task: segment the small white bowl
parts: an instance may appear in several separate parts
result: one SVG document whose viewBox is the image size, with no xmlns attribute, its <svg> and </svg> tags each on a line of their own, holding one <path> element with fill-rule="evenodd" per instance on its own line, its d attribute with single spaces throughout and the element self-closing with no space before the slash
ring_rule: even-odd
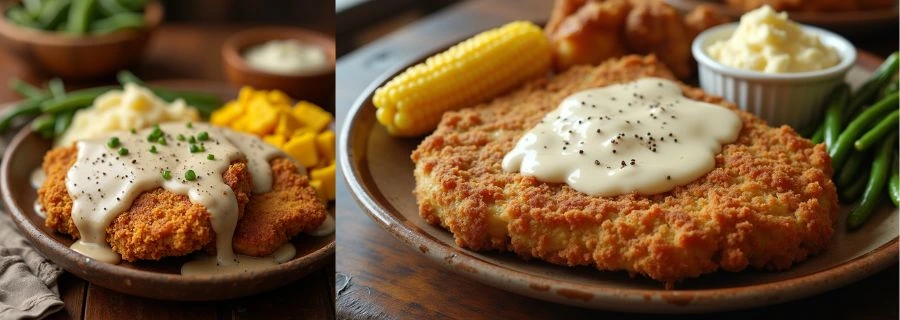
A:
<svg viewBox="0 0 900 320">
<path fill-rule="evenodd" d="M 744 110 L 755 114 L 766 120 L 771 125 L 779 126 L 786 123 L 798 130 L 808 129 L 816 124 L 821 117 L 825 102 L 831 91 L 844 80 L 845 75 L 856 62 L 857 54 L 855 47 L 846 39 L 836 34 L 819 28 L 808 26 L 801 26 L 804 32 L 816 35 L 826 45 L 834 48 L 841 59 L 839 64 L 823 70 L 792 73 L 766 73 L 727 66 L 711 58 L 705 49 L 717 41 L 729 39 L 739 24 L 731 23 L 709 29 L 700 34 L 692 43 L 692 53 L 698 64 L 700 85 L 707 93 L 720 96 L 734 103 Z"/>
</svg>

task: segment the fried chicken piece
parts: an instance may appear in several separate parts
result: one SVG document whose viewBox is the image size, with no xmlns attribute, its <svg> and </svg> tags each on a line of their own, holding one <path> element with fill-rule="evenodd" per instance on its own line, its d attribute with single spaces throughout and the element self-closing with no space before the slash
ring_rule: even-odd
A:
<svg viewBox="0 0 900 320">
<path fill-rule="evenodd" d="M 683 22 L 687 35 L 691 42 L 702 32 L 712 27 L 730 22 L 729 18 L 716 10 L 715 8 L 709 5 L 704 4 L 697 6 L 684 16 Z"/>
<path fill-rule="evenodd" d="M 626 53 L 621 37 L 625 19 L 630 8 L 629 2 L 623 0 L 611 0 L 602 2 L 594 1 L 588 2 L 582 6 L 573 14 L 562 20 L 549 37 L 554 54 L 554 65 L 557 70 L 564 70 L 574 65 L 585 64 L 597 64 L 611 58 L 620 56 Z"/>
<path fill-rule="evenodd" d="M 691 75 L 693 67 L 690 47 L 691 39 L 686 32 L 681 18 L 676 10 L 664 2 L 653 0 L 632 0 L 632 8 L 628 14 L 624 31 L 624 39 L 630 53 L 645 54 L 655 54 L 671 69 L 677 78 L 686 78 Z"/>
<path fill-rule="evenodd" d="M 548 80 L 537 80 L 516 91 L 485 104 L 445 114 L 437 130 L 420 144 L 411 157 L 415 163 L 416 195 L 420 214 L 426 222 L 450 229 L 459 246 L 474 250 L 509 250 L 525 258 L 537 258 L 565 266 L 592 265 L 600 270 L 622 270 L 672 284 L 676 281 L 720 270 L 736 272 L 749 267 L 778 270 L 784 269 L 825 249 L 832 235 L 838 208 L 830 161 L 825 148 L 799 136 L 789 127 L 771 128 L 762 120 L 717 97 L 709 96 L 699 89 L 683 86 L 686 97 L 720 105 L 737 113 L 744 124 L 736 142 L 724 146 L 712 171 L 697 180 L 664 193 L 653 195 L 626 194 L 612 197 L 594 197 L 576 191 L 565 184 L 545 183 L 518 173 L 505 173 L 500 166 L 504 155 L 515 146 L 518 139 L 568 96 L 579 91 L 651 76 L 673 79 L 672 73 L 653 57 L 627 56 L 595 67 L 579 66 Z"/>
<path fill-rule="evenodd" d="M 549 20 L 548 21 L 544 28 L 544 32 L 548 37 L 554 34 L 565 19 L 574 13 L 589 0 L 556 0 L 554 3 Z"/>
<path fill-rule="evenodd" d="M 200 249 L 216 237 L 210 221 L 210 215 L 202 205 L 192 204 L 187 196 L 177 194 L 158 188 L 143 193 L 136 198 L 129 209 L 115 218 L 107 228 L 107 240 L 114 251 L 120 254 L 123 260 L 129 261 L 142 260 L 157 260 L 163 257 L 185 255 Z M 66 174 L 77 159 L 77 150 L 75 146 L 66 148 L 58 148 L 46 153 L 43 165 L 47 178 L 37 193 L 46 213 L 45 224 L 50 228 L 69 235 L 77 239 L 80 235 L 71 216 L 72 202 L 65 185 Z M 232 164 L 223 175 L 225 181 L 234 191 L 238 201 L 239 215 L 243 214 L 244 208 L 249 201 L 251 186 L 250 176 L 245 163 L 239 162 Z"/>
<path fill-rule="evenodd" d="M 270 254 L 300 232 L 311 231 L 318 227 L 324 220 L 326 214 L 324 205 L 317 195 L 315 189 L 309 185 L 308 177 L 299 173 L 298 168 L 292 161 L 284 158 L 272 159 L 273 181 L 272 191 L 262 194 L 255 194 L 250 200 L 244 218 L 238 223 L 233 240 L 234 250 L 239 253 L 255 256 L 262 256 Z"/>
</svg>

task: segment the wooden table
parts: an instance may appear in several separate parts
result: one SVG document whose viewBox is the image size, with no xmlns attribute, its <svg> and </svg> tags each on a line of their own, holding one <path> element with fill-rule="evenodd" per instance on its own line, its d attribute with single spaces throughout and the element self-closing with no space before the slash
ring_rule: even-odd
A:
<svg viewBox="0 0 900 320">
<path fill-rule="evenodd" d="M 579 309 L 520 296 L 473 281 L 444 269 L 405 245 L 383 230 L 358 207 L 341 181 L 338 188 L 337 222 L 339 227 L 337 249 L 338 317 L 350 319 L 385 318 L 434 319 L 561 319 L 576 318 L 609 319 L 641 318 L 646 316 Z M 345 56 L 338 62 L 336 103 L 339 125 L 356 98 L 373 79 L 393 66 L 473 33 L 515 19 L 546 20 L 552 0 L 521 0 L 517 1 L 485 0 L 461 3 L 420 21 Z M 688 317 L 717 319 L 816 318 L 845 318 L 896 319 L 898 314 L 898 269 L 896 265 L 880 273 L 844 288 L 806 299 L 753 310 Z M 878 53 L 896 50 L 896 42 L 882 41 L 889 44 Z"/>
<path fill-rule="evenodd" d="M 310 274 L 304 278 L 268 292 L 245 298 L 213 302 L 185 302 L 163 301 L 141 298 L 122 294 L 90 284 L 66 272 L 59 281 L 60 291 L 65 303 L 65 309 L 51 316 L 50 319 L 279 319 L 334 319 L 334 264 L 330 263 L 321 269 Z M 219 50 L 226 38 L 242 28 L 233 26 L 215 26 L 165 25 L 158 30 L 144 60 L 135 70 L 138 75 L 146 80 L 181 78 L 224 81 Z M 29 80 L 33 83 L 45 81 L 46 77 L 36 73 L 9 52 L 0 48 L 0 103 L 20 99 L 4 85 L 13 76 Z M 96 81 L 113 82 L 114 78 Z"/>
</svg>

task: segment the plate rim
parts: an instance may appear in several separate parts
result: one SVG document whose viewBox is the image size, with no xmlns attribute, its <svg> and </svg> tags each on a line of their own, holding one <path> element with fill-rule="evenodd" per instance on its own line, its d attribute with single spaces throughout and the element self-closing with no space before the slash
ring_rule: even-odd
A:
<svg viewBox="0 0 900 320">
<path fill-rule="evenodd" d="M 174 286 L 201 286 L 215 284 L 223 284 L 236 285 L 242 282 L 271 278 L 278 278 L 296 280 L 326 265 L 331 257 L 335 257 L 336 237 L 321 247 L 301 257 L 296 257 L 288 262 L 253 272 L 251 277 L 244 273 L 198 276 L 188 276 L 122 267 L 117 264 L 110 264 L 87 258 L 46 235 L 43 230 L 28 221 L 27 212 L 14 200 L 14 187 L 10 178 L 12 167 L 11 160 L 21 147 L 24 141 L 36 135 L 31 129 L 29 124 L 18 131 L 7 147 L 0 162 L 0 193 L 7 212 L 25 238 L 29 240 L 42 255 L 67 271 L 91 283 L 116 291 L 122 292 L 123 290 L 98 283 L 88 278 L 110 277 L 117 280 L 140 281 L 155 285 Z M 143 295 L 138 291 L 132 290 L 125 293 L 157 299 L 187 301 L 208 301 L 229 299 L 250 295 L 275 288 L 278 282 L 273 280 L 274 286 L 257 286 L 237 295 L 225 295 L 192 299 L 175 299 L 153 295 Z M 43 251 L 52 251 L 66 259 L 57 259 Z M 77 262 L 84 259 L 83 265 Z M 24 189 L 18 186 L 15 190 Z M 128 286 L 134 286 L 133 282 Z"/>
<path fill-rule="evenodd" d="M 900 248 L 900 240 L 896 238 L 867 253 L 829 268 L 798 277 L 767 283 L 728 288 L 684 290 L 642 289 L 599 287 L 564 281 L 518 271 L 473 256 L 471 250 L 444 245 L 429 234 L 420 233 L 397 217 L 372 196 L 370 189 L 378 186 L 365 186 L 363 175 L 368 169 L 359 165 L 365 162 L 366 154 L 359 154 L 353 142 L 357 135 L 371 127 L 358 125 L 367 104 L 378 87 L 406 68 L 448 47 L 444 46 L 439 49 L 396 64 L 381 74 L 362 91 L 346 114 L 340 129 L 338 145 L 338 160 L 344 181 L 349 188 L 351 195 L 363 211 L 387 232 L 420 254 L 424 255 L 446 269 L 474 280 L 500 289 L 548 301 L 581 307 L 632 312 L 671 313 L 736 310 L 790 301 L 829 291 L 874 274 L 898 262 L 896 253 Z M 881 59 L 863 50 L 857 48 L 859 55 L 856 65 L 863 64 L 880 63 Z M 658 309 L 646 309 L 651 302 Z M 461 259 L 457 259 L 460 253 L 464 255 Z"/>
</svg>

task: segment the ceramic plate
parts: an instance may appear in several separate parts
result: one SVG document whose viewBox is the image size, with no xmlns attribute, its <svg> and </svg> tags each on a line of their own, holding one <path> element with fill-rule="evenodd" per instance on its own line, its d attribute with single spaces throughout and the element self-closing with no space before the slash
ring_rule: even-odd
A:
<svg viewBox="0 0 900 320">
<path fill-rule="evenodd" d="M 69 236 L 54 232 L 45 226 L 43 218 L 35 213 L 34 206 L 37 195 L 29 181 L 30 173 L 41 165 L 43 156 L 51 147 L 51 142 L 34 133 L 26 126 L 11 142 L 4 155 L 2 165 L 0 187 L 7 210 L 23 233 L 39 251 L 67 271 L 96 285 L 129 294 L 158 299 L 193 301 L 227 299 L 250 295 L 286 284 L 318 269 L 334 258 L 335 236 L 315 237 L 301 234 L 291 240 L 298 252 L 292 260 L 257 272 L 228 275 L 206 276 L 183 276 L 179 274 L 181 265 L 189 258 L 168 258 L 158 261 L 123 262 L 115 265 L 89 259 L 69 248 L 73 241 Z M 216 93 L 226 100 L 236 97 L 236 91 L 228 85 L 210 82 L 190 81 L 166 81 L 157 84 L 166 87 Z M 333 202 L 329 207 L 330 215 L 335 215 Z"/>
<path fill-rule="evenodd" d="M 790 12 L 789 15 L 791 20 L 804 24 L 814 25 L 846 35 L 857 36 L 869 34 L 874 30 L 886 29 L 896 27 L 898 16 L 898 6 L 888 9 L 857 11 L 827 12 Z M 701 4 L 710 5 L 736 22 L 744 12 L 730 7 L 722 1 L 698 0 L 666 0 L 666 2 L 680 11 L 686 12 Z"/>
<path fill-rule="evenodd" d="M 768 305 L 813 295 L 851 283 L 896 263 L 898 259 L 898 214 L 893 206 L 882 207 L 862 229 L 852 233 L 846 233 L 840 222 L 828 251 L 783 272 L 746 271 L 735 273 L 722 271 L 683 281 L 673 290 L 665 290 L 663 284 L 641 276 L 631 277 L 625 272 L 600 271 L 587 267 L 562 267 L 537 260 L 525 261 L 510 253 L 469 251 L 456 245 L 450 232 L 428 224 L 419 216 L 413 191 L 415 182 L 410 154 L 422 139 L 393 138 L 377 123 L 371 99 L 374 90 L 407 66 L 402 66 L 375 81 L 358 99 L 345 120 L 339 141 L 339 158 L 341 169 L 354 197 L 376 222 L 406 244 L 443 266 L 462 275 L 495 287 L 540 299 L 583 307 L 636 312 L 677 313 L 726 310 Z M 866 79 L 881 61 L 869 54 L 861 52 L 858 63 L 848 75 L 848 81 L 857 85 Z M 841 221 L 848 211 L 844 208 Z"/>
</svg>

